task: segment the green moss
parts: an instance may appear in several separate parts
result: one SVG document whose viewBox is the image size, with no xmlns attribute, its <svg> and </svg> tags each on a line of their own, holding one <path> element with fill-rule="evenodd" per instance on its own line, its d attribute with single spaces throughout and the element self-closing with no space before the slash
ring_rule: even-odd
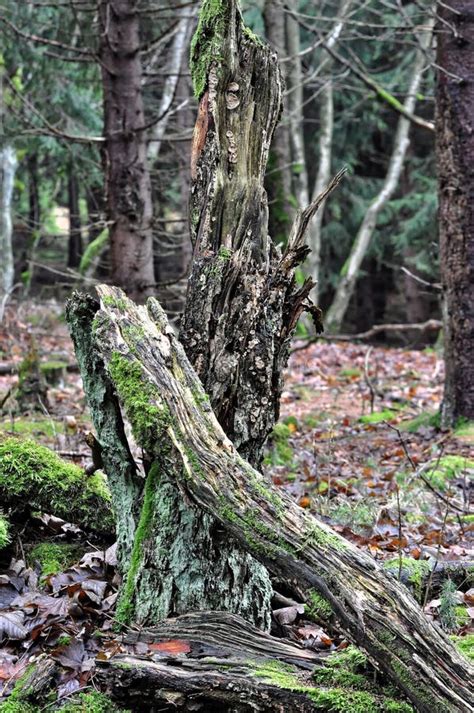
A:
<svg viewBox="0 0 474 713">
<path fill-rule="evenodd" d="M 159 480 L 159 466 L 158 462 L 154 462 L 151 467 L 145 483 L 143 503 L 137 528 L 135 535 L 129 568 L 120 595 L 117 607 L 116 616 L 117 621 L 121 624 L 126 624 L 132 621 L 134 613 L 134 595 L 137 577 L 143 561 L 144 553 L 144 545 L 151 535 L 153 530 L 154 502 L 154 496 Z"/>
<path fill-rule="evenodd" d="M 443 457 L 438 461 L 434 463 L 433 469 L 426 472 L 425 476 L 435 488 L 442 491 L 447 489 L 449 485 L 449 481 L 458 477 L 468 470 L 474 471 L 474 460 L 462 456 L 452 455 L 448 455 Z"/>
<path fill-rule="evenodd" d="M 378 423 L 384 421 L 392 420 L 398 416 L 396 412 L 386 409 L 380 412 L 376 412 L 362 416 L 358 419 L 360 423 L 373 424 Z"/>
<path fill-rule="evenodd" d="M 256 665 L 253 675 L 266 681 L 275 686 L 304 694 L 313 702 L 315 711 L 325 711 L 329 713 L 382 713 L 387 710 L 393 713 L 412 713 L 413 709 L 410 705 L 364 691 L 350 689 L 341 687 L 319 688 L 304 685 L 297 676 L 298 670 L 293 666 L 272 660 L 262 665 Z"/>
<path fill-rule="evenodd" d="M 316 591 L 315 590 L 311 590 L 308 595 L 308 602 L 305 607 L 305 613 L 311 617 L 318 620 L 327 620 L 332 616 L 333 612 L 332 608 L 329 602 Z"/>
<path fill-rule="evenodd" d="M 49 449 L 36 443 L 32 440 L 23 440 L 11 437 L 0 442 L 0 500 L 17 506 L 22 504 L 31 509 L 49 512 L 87 527 L 106 532 L 113 530 L 113 517 L 110 502 L 110 494 L 103 475 L 98 472 L 91 477 L 87 476 L 82 469 L 75 465 L 64 461 Z"/>
<path fill-rule="evenodd" d="M 62 713 L 130 713 L 124 709 L 117 707 L 113 701 L 106 695 L 96 691 L 88 693 L 82 693 L 75 697 L 63 707 L 60 709 Z"/>
<path fill-rule="evenodd" d="M 37 562 L 41 565 L 41 572 L 44 577 L 56 574 L 66 569 L 75 562 L 79 558 L 82 551 L 79 546 L 63 543 L 45 543 L 37 544 L 30 552 L 29 558 L 32 563 Z"/>
<path fill-rule="evenodd" d="M 169 411 L 163 404 L 157 390 L 142 375 L 142 369 L 139 363 L 131 360 L 116 352 L 112 356 L 109 366 L 111 375 L 120 398 L 124 405 L 127 416 L 130 421 L 133 433 L 140 446 L 151 452 L 162 446 L 161 442 L 165 432 L 171 423 Z"/>
<path fill-rule="evenodd" d="M 219 257 L 224 259 L 228 261 L 231 257 L 233 253 L 232 249 L 221 246 L 219 249 L 218 254 Z"/>
<path fill-rule="evenodd" d="M 197 28 L 191 42 L 190 61 L 190 67 L 195 97 L 200 100 L 207 86 L 209 70 L 212 62 L 221 62 L 226 60 L 222 57 L 222 51 L 227 29 L 228 18 L 230 5 L 224 0 L 203 0 L 200 11 Z M 242 21 L 241 26 L 245 39 L 260 46 L 264 44 Z"/>
<path fill-rule="evenodd" d="M 422 588 L 423 580 L 430 574 L 430 565 L 428 561 L 424 560 L 416 560 L 412 558 L 401 557 L 401 565 L 402 573 L 406 573 L 407 580 L 412 586 L 414 594 L 419 602 L 422 598 Z M 398 557 L 384 562 L 383 567 L 397 576 L 400 568 L 400 560 Z"/>
<path fill-rule="evenodd" d="M 7 519 L 2 515 L 0 515 L 0 550 L 7 546 L 10 542 L 9 527 L 9 523 Z"/>
<path fill-rule="evenodd" d="M 271 450 L 264 460 L 266 465 L 279 466 L 292 466 L 294 463 L 294 455 L 293 450 L 288 441 L 292 434 L 291 430 L 287 424 L 283 423 L 276 423 L 269 438 L 271 445 Z"/>
<path fill-rule="evenodd" d="M 68 366 L 67 362 L 56 360 L 49 360 L 51 361 L 41 362 L 40 367 L 41 371 L 46 372 L 57 370 L 64 369 Z"/>
<path fill-rule="evenodd" d="M 474 634 L 471 633 L 464 636 L 453 636 L 451 637 L 456 646 L 461 653 L 467 658 L 474 663 Z"/>
<path fill-rule="evenodd" d="M 361 376 L 361 372 L 360 369 L 354 368 L 345 368 L 340 370 L 339 375 L 342 377 L 350 378 L 353 377 L 357 377 Z"/>
<path fill-rule="evenodd" d="M 470 443 L 474 442 L 474 421 L 464 421 L 458 424 L 457 424 L 454 430 L 454 435 L 461 440 Z"/>
<path fill-rule="evenodd" d="M 320 685 L 334 686 L 339 687 L 361 689 L 368 689 L 375 688 L 365 673 L 367 666 L 367 660 L 365 655 L 353 645 L 344 650 L 330 655 L 325 662 L 324 666 L 315 670 L 313 674 L 313 680 Z"/>
<path fill-rule="evenodd" d="M 455 611 L 456 621 L 459 628 L 466 625 L 470 622 L 470 617 L 467 612 L 466 607 L 461 605 L 455 606 Z"/>
<path fill-rule="evenodd" d="M 203 0 L 200 11 L 197 28 L 191 42 L 190 61 L 190 67 L 195 97 L 199 100 L 206 88 L 210 66 L 213 61 L 222 60 L 220 54 L 225 36 L 226 28 L 227 7 L 225 0 Z"/>
<path fill-rule="evenodd" d="M 38 713 L 41 709 L 33 705 L 28 702 L 29 686 L 31 675 L 34 671 L 34 664 L 30 664 L 26 669 L 22 676 L 17 681 L 11 693 L 6 701 L 0 704 L 0 713 Z"/>
<path fill-rule="evenodd" d="M 303 549 L 307 546 L 310 545 L 325 547 L 332 547 L 337 550 L 344 550 L 347 546 L 343 538 L 330 531 L 325 529 L 315 521 L 311 526 L 300 548 Z"/>
<path fill-rule="evenodd" d="M 421 428 L 431 427 L 440 428 L 440 413 L 428 411 L 422 413 L 413 419 L 402 422 L 399 426 L 400 430 L 412 433 L 416 433 Z"/>
<path fill-rule="evenodd" d="M 63 635 L 58 638 L 57 644 L 56 644 L 58 647 L 67 646 L 71 643 L 72 639 L 72 637 L 68 635 Z"/>
<path fill-rule="evenodd" d="M 111 295 L 107 295 L 102 297 L 102 301 L 105 306 L 107 306 L 118 309 L 120 311 L 125 311 L 127 308 L 127 301 L 123 298 L 118 298 Z"/>
</svg>

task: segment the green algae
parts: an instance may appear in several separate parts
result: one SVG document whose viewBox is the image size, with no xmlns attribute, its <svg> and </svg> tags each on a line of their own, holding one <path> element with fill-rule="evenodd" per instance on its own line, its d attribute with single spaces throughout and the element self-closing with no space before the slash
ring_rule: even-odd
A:
<svg viewBox="0 0 474 713">
<path fill-rule="evenodd" d="M 45 511 L 75 522 L 83 526 L 103 532 L 113 531 L 113 517 L 108 487 L 104 475 L 99 471 L 89 477 L 77 466 L 62 460 L 57 454 L 31 440 L 23 440 L 11 437 L 0 442 L 0 499 L 16 506 L 21 505 L 33 510 Z"/>
</svg>

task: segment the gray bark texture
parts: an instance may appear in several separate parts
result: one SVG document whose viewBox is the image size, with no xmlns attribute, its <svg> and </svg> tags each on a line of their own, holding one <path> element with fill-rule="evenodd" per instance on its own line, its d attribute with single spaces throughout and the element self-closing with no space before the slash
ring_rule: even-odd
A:
<svg viewBox="0 0 474 713">
<path fill-rule="evenodd" d="M 408 591 L 394 577 L 387 575 L 369 555 L 357 549 L 272 485 L 239 454 L 219 424 L 201 384 L 158 303 L 150 297 L 147 307 L 137 307 L 118 289 L 100 285 L 93 329 L 94 348 L 105 366 L 105 372 L 115 388 L 122 416 L 130 422 L 135 439 L 147 453 L 143 499 L 127 576 L 121 594 L 118 616 L 128 615 L 133 622 L 153 601 L 157 579 L 156 566 L 163 566 L 165 555 L 159 552 L 164 500 L 167 484 L 174 481 L 184 504 L 211 514 L 217 524 L 272 573 L 284 582 L 295 599 L 310 601 L 316 591 L 330 603 L 339 627 L 349 639 L 358 644 L 393 682 L 397 684 L 421 713 L 464 713 L 474 710 L 473 670 L 468 661 L 458 654 L 448 637 L 430 623 Z M 78 311 L 88 299 L 75 295 L 68 310 Z"/>
<path fill-rule="evenodd" d="M 474 420 L 474 125 L 474 3 L 456 1 L 445 6 L 440 2 L 437 10 L 440 20 L 437 29 L 437 59 L 438 71 L 436 105 L 436 129 L 439 209 L 440 263 L 444 302 L 444 341 L 446 373 L 442 417 L 445 426 L 451 426 L 460 418 Z"/>
</svg>

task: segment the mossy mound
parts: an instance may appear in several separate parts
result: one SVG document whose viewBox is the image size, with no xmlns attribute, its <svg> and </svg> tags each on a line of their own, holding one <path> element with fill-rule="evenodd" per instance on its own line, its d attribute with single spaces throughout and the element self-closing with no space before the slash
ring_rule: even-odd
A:
<svg viewBox="0 0 474 713">
<path fill-rule="evenodd" d="M 437 462 L 433 462 L 433 469 L 426 471 L 425 476 L 435 488 L 442 491 L 447 489 L 450 481 L 468 472 L 474 473 L 474 460 L 468 458 L 463 456 L 453 455 L 446 455 Z"/>
<path fill-rule="evenodd" d="M 426 411 L 414 418 L 403 422 L 399 426 L 400 430 L 411 433 L 415 433 L 420 429 L 429 427 L 440 428 L 440 416 L 439 412 Z"/>
<path fill-rule="evenodd" d="M 292 428 L 290 424 L 284 423 L 276 423 L 269 438 L 270 451 L 265 457 L 264 462 L 266 465 L 279 466 L 285 466 L 289 467 L 293 465 L 294 461 L 294 456 L 293 449 L 288 441 L 292 435 Z"/>
<path fill-rule="evenodd" d="M 454 643 L 460 652 L 468 659 L 474 664 L 474 634 L 468 634 L 464 636 L 453 636 L 451 637 Z"/>
<path fill-rule="evenodd" d="M 379 412 L 375 412 L 361 416 L 358 420 L 362 423 L 367 424 L 374 424 L 395 419 L 398 414 L 392 410 L 386 409 Z"/>
<path fill-rule="evenodd" d="M 467 444 L 474 444 L 474 421 L 464 421 L 456 426 L 454 433 L 457 439 Z"/>
<path fill-rule="evenodd" d="M 0 502 L 13 507 L 47 512 L 99 532 L 112 533 L 114 524 L 109 492 L 105 477 L 99 471 L 88 477 L 82 469 L 75 465 L 66 462 L 49 449 L 36 443 L 32 440 L 23 440 L 11 437 L 0 442 Z"/>
</svg>

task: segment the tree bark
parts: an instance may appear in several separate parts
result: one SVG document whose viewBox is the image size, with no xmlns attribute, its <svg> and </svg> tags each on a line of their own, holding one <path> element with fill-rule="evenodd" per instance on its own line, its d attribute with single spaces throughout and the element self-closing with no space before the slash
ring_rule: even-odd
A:
<svg viewBox="0 0 474 713">
<path fill-rule="evenodd" d="M 436 11 L 440 19 L 437 30 L 438 43 L 437 58 L 438 71 L 436 105 L 436 124 L 439 209 L 440 262 L 444 301 L 444 343 L 446 372 L 442 414 L 444 426 L 451 426 L 460 418 L 474 420 L 474 137 L 473 130 L 474 94 L 474 6 L 472 2 L 462 3 L 458 0 L 445 6 L 440 2 Z"/>
<path fill-rule="evenodd" d="M 81 230 L 81 224 L 79 204 L 79 187 L 73 164 L 69 165 L 68 180 L 68 198 L 69 220 L 68 260 L 67 263 L 68 267 L 75 268 L 79 266 L 81 260 L 83 249 Z"/>
<path fill-rule="evenodd" d="M 211 514 L 225 531 L 238 540 L 240 544 L 286 584 L 296 598 L 309 600 L 314 590 L 327 599 L 343 632 L 366 651 L 370 657 L 405 693 L 420 713 L 463 713 L 474 710 L 473 670 L 444 634 L 430 624 L 412 597 L 396 579 L 385 574 L 374 560 L 295 504 L 285 493 L 281 493 L 240 456 L 221 428 L 207 400 L 202 386 L 157 302 L 150 298 L 147 309 L 137 307 L 115 288 L 101 286 L 98 290 L 102 302 L 94 320 L 94 347 L 116 389 L 121 408 L 130 421 L 135 438 L 146 450 L 150 459 L 142 508 L 125 589 L 129 607 L 135 608 L 136 584 L 156 566 L 157 536 L 161 523 L 160 501 L 163 483 L 174 479 L 184 501 Z M 82 298 L 75 296 L 73 303 L 80 307 Z"/>
<path fill-rule="evenodd" d="M 142 92 L 142 73 L 139 51 L 139 18 L 136 0 L 101 0 L 99 7 L 100 29 L 100 55 L 104 95 L 104 132 L 106 141 L 103 158 L 106 178 L 107 216 L 110 223 L 110 254 L 112 282 L 120 286 L 136 300 L 142 301 L 154 291 L 151 184 L 146 159 L 147 150 Z"/>
<path fill-rule="evenodd" d="M 381 189 L 368 208 L 357 234 L 349 255 L 342 269 L 339 283 L 332 303 L 329 309 L 325 320 L 328 331 L 336 333 L 341 330 L 342 323 L 351 298 L 353 294 L 359 271 L 368 249 L 375 229 L 379 213 L 396 190 L 409 144 L 409 137 L 410 121 L 402 114 L 399 119 L 392 152 L 386 176 Z M 425 53 L 431 41 L 431 32 L 427 32 L 420 41 L 422 47 L 417 50 L 413 67 L 409 90 L 403 106 L 408 113 L 412 114 L 415 108 L 418 90 L 422 79 L 422 73 L 426 60 Z"/>
</svg>

